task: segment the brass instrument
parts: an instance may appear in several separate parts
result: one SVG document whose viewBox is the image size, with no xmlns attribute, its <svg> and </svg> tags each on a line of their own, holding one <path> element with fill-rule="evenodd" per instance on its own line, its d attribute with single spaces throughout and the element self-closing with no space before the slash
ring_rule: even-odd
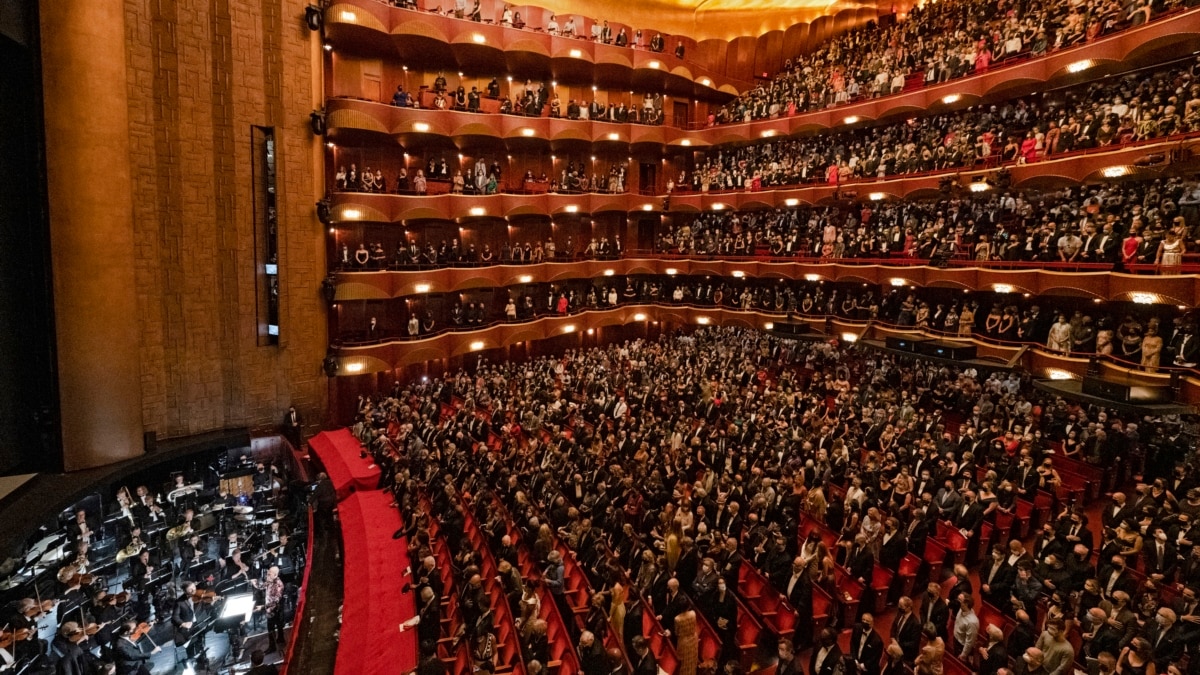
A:
<svg viewBox="0 0 1200 675">
<path fill-rule="evenodd" d="M 116 559 L 117 563 L 121 563 L 140 554 L 147 546 L 137 538 L 126 547 L 117 553 Z"/>
<path fill-rule="evenodd" d="M 174 504 L 177 499 L 182 496 L 199 492 L 203 487 L 203 483 L 194 483 L 174 489 L 167 494 L 167 499 L 170 503 Z"/>
<path fill-rule="evenodd" d="M 189 535 L 193 532 L 192 523 L 188 521 L 172 528 L 167 533 L 167 540 L 170 542 L 174 542 Z"/>
</svg>

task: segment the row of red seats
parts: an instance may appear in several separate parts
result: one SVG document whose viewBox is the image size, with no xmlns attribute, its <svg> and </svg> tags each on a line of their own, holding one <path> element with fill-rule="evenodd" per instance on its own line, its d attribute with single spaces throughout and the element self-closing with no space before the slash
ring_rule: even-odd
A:
<svg viewBox="0 0 1200 675">
<path fill-rule="evenodd" d="M 452 557 L 441 534 L 437 519 L 432 517 L 432 505 L 427 496 L 423 495 L 419 498 L 420 509 L 430 516 L 429 521 L 430 545 L 437 563 L 437 570 L 446 594 L 438 600 L 442 606 L 442 636 L 438 641 L 438 657 L 454 672 L 469 672 L 472 667 L 469 645 L 458 643 L 456 636 L 464 624 L 458 607 L 456 588 L 457 583 L 453 575 Z"/>
</svg>

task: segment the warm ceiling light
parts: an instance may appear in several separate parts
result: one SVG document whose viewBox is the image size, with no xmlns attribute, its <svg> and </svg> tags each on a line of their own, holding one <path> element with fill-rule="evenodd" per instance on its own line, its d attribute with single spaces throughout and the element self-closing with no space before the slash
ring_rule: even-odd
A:
<svg viewBox="0 0 1200 675">
<path fill-rule="evenodd" d="M 774 323 L 772 322 L 766 322 L 764 325 L 764 329 L 767 330 L 773 330 L 774 328 Z"/>
<path fill-rule="evenodd" d="M 579 206 L 571 204 L 573 205 L 567 205 L 565 208 L 566 212 L 571 213 L 577 213 L 578 211 L 578 207 Z"/>
<path fill-rule="evenodd" d="M 885 193 L 881 192 L 873 192 L 869 194 L 869 199 L 872 201 L 881 201 L 886 197 Z"/>
<path fill-rule="evenodd" d="M 486 44 L 486 38 L 483 34 L 475 33 L 471 36 L 473 41 L 478 44 Z"/>
<path fill-rule="evenodd" d="M 767 138 L 775 136 L 778 132 L 774 130 L 766 130 L 761 133 L 762 138 Z"/>
<path fill-rule="evenodd" d="M 818 281 L 821 277 L 817 274 L 810 273 L 803 276 L 806 281 L 813 282 Z"/>
<path fill-rule="evenodd" d="M 536 133 L 535 129 L 531 128 L 524 128 L 521 130 L 521 134 L 526 137 L 533 137 Z"/>
<path fill-rule="evenodd" d="M 583 54 L 580 49 L 571 49 L 569 53 L 570 57 L 575 58 L 582 58 Z"/>
<path fill-rule="evenodd" d="M 1105 178 L 1119 178 L 1128 175 L 1129 171 L 1128 166 L 1122 165 L 1117 165 L 1104 168 L 1101 172 Z"/>
<path fill-rule="evenodd" d="M 961 100 L 961 94 L 950 94 L 945 96 L 941 99 L 942 103 L 948 105 L 953 104 Z"/>
<path fill-rule="evenodd" d="M 347 363 L 345 367 L 346 372 L 351 373 L 357 373 L 363 371 L 365 367 L 364 363 L 360 362 Z"/>
<path fill-rule="evenodd" d="M 562 331 L 564 333 L 571 333 L 575 332 L 576 328 L 575 324 L 568 324 L 563 326 Z"/>
<path fill-rule="evenodd" d="M 795 198 L 789 198 L 785 200 L 785 205 L 789 207 L 793 207 L 799 205 L 799 199 Z"/>
<path fill-rule="evenodd" d="M 1153 293 L 1141 292 L 1136 292 L 1131 294 L 1131 301 L 1137 304 L 1155 304 L 1158 299 L 1158 295 Z"/>
<path fill-rule="evenodd" d="M 852 125 L 858 122 L 860 118 L 856 115 L 852 115 L 844 118 L 844 123 L 848 125 Z"/>
<path fill-rule="evenodd" d="M 990 189 L 990 185 L 984 181 L 978 181 L 970 184 L 969 188 L 971 192 L 979 193 L 987 191 Z"/>
<path fill-rule="evenodd" d="M 517 278 L 520 283 L 530 283 L 533 279 L 532 275 L 522 275 Z"/>
<path fill-rule="evenodd" d="M 661 63 L 657 60 L 653 60 L 647 63 L 649 68 L 654 69 L 658 69 L 661 67 Z"/>
<path fill-rule="evenodd" d="M 725 204 L 721 203 L 715 203 L 711 205 L 712 210 L 716 211 L 720 211 L 726 208 Z"/>
<path fill-rule="evenodd" d="M 587 334 L 590 335 L 594 335 L 595 331 L 595 329 L 593 328 L 588 328 L 587 330 Z"/>
<path fill-rule="evenodd" d="M 342 212 L 343 218 L 351 220 L 355 220 L 361 218 L 362 214 L 361 210 L 355 209 L 347 209 Z"/>
<path fill-rule="evenodd" d="M 421 133 L 427 133 L 430 129 L 430 124 L 423 122 L 415 122 L 413 126 L 414 131 Z"/>
<path fill-rule="evenodd" d="M 473 351 L 480 351 L 485 347 L 485 343 L 482 341 L 475 341 L 470 343 L 470 349 Z"/>
<path fill-rule="evenodd" d="M 431 283 L 419 283 L 415 284 L 414 288 L 417 293 L 428 293 L 431 289 Z"/>
<path fill-rule="evenodd" d="M 1075 375 L 1071 372 L 1063 369 L 1055 368 L 1050 368 L 1045 371 L 1050 380 L 1070 380 L 1075 379 Z"/>
<path fill-rule="evenodd" d="M 615 133 L 609 133 L 607 136 L 608 140 L 612 141 L 616 141 L 619 140 L 619 134 L 614 132 Z"/>
<path fill-rule="evenodd" d="M 327 51 L 332 51 L 334 47 L 330 44 L 327 43 L 323 45 L 324 50 Z"/>
<path fill-rule="evenodd" d="M 604 270 L 603 275 L 606 276 L 612 276 L 615 274 L 615 270 L 611 268 L 609 268 Z"/>
<path fill-rule="evenodd" d="M 682 139 L 680 143 L 681 145 L 686 147 L 691 146 L 691 140 L 689 139 Z"/>
<path fill-rule="evenodd" d="M 652 211 L 653 209 L 653 205 L 648 203 L 642 206 L 642 210 L 645 211 Z"/>
<path fill-rule="evenodd" d="M 890 285 L 894 286 L 899 287 L 905 286 L 907 282 L 906 279 L 896 277 L 889 280 Z"/>
<path fill-rule="evenodd" d="M 647 317 L 646 318 L 646 314 L 642 313 L 638 313 L 633 316 L 635 321 L 645 321 Z"/>
<path fill-rule="evenodd" d="M 1085 59 L 1083 60 L 1077 61 L 1070 64 L 1067 67 L 1068 72 L 1073 74 L 1082 72 L 1088 69 L 1094 65 L 1094 62 L 1090 59 Z"/>
<path fill-rule="evenodd" d="M 357 17 L 355 12 L 343 10 L 340 14 L 340 20 L 350 22 L 356 21 Z"/>
<path fill-rule="evenodd" d="M 712 320 L 706 316 L 696 317 L 696 322 L 701 325 L 708 325 Z"/>
<path fill-rule="evenodd" d="M 731 275 L 735 278 L 744 278 L 745 276 L 745 272 L 741 270 L 734 270 Z"/>
<path fill-rule="evenodd" d="M 842 340 L 849 343 L 853 343 L 857 342 L 859 336 L 855 333 L 851 332 L 845 332 L 841 334 Z"/>
<path fill-rule="evenodd" d="M 992 288 L 994 292 L 1003 294 L 1012 293 L 1014 289 L 1013 285 L 1009 284 L 993 284 Z"/>
<path fill-rule="evenodd" d="M 668 268 L 664 271 L 668 276 L 672 276 L 678 274 L 678 270 L 675 268 Z"/>
<path fill-rule="evenodd" d="M 712 82 L 709 78 L 705 77 L 705 78 L 700 78 L 699 83 L 707 87 L 711 87 L 712 83 Z"/>
<path fill-rule="evenodd" d="M 483 207 L 472 207 L 469 212 L 471 216 L 482 216 L 486 214 L 486 209 Z"/>
</svg>

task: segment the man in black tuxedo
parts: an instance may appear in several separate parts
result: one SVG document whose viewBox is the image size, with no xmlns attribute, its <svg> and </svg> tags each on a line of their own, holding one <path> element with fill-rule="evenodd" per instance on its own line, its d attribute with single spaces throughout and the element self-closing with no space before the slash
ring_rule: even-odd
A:
<svg viewBox="0 0 1200 675">
<path fill-rule="evenodd" d="M 136 621 L 131 620 L 125 622 L 120 631 L 120 637 L 113 643 L 113 651 L 117 669 L 117 675 L 150 675 L 148 663 L 152 655 L 161 651 L 161 647 L 155 646 L 151 652 L 144 652 L 140 646 L 131 637 L 137 625 Z"/>
<path fill-rule="evenodd" d="M 864 613 L 860 621 L 855 627 L 851 636 L 849 656 L 856 666 L 858 675 L 879 675 L 884 648 L 883 640 L 873 627 L 873 616 L 869 613 Z"/>
<path fill-rule="evenodd" d="M 667 581 L 667 590 L 656 618 L 662 626 L 664 630 L 674 635 L 675 618 L 689 609 L 689 603 L 679 588 L 680 584 L 677 579 L 672 578 Z"/>
<path fill-rule="evenodd" d="M 878 563 L 885 569 L 895 572 L 899 569 L 899 565 L 907 552 L 907 542 L 899 527 L 899 521 L 894 517 L 890 517 L 886 520 L 884 534 L 880 544 Z"/>
<path fill-rule="evenodd" d="M 773 580 L 774 585 L 781 590 L 787 601 L 795 608 L 804 605 L 810 592 L 808 587 L 809 581 L 807 576 L 803 559 L 797 556 L 793 561 L 788 573 Z"/>
<path fill-rule="evenodd" d="M 1124 556 L 1118 554 L 1111 557 L 1111 563 L 1102 569 L 1099 576 L 1102 592 L 1105 597 L 1111 599 L 1113 594 L 1118 591 L 1122 591 L 1127 594 L 1133 593 L 1137 585 L 1126 568 Z"/>
<path fill-rule="evenodd" d="M 1008 654 L 1004 640 L 1003 630 L 995 624 L 988 624 L 987 629 L 987 641 L 985 645 L 978 648 L 980 656 L 980 664 L 979 673 L 998 673 L 1000 668 L 1006 668 L 1008 664 Z"/>
<path fill-rule="evenodd" d="M 1016 571 L 1008 562 L 1004 545 L 998 543 L 992 546 L 992 555 L 982 562 L 979 573 L 981 588 L 981 595 L 984 600 L 997 607 L 1002 607 L 1009 598 Z"/>
<path fill-rule="evenodd" d="M 1147 638 L 1151 645 L 1154 661 L 1160 672 L 1166 672 L 1169 665 L 1181 659 L 1186 645 L 1184 628 L 1177 623 L 1177 616 L 1173 610 L 1168 607 L 1160 607 L 1155 618 L 1155 625 L 1147 630 Z"/>
<path fill-rule="evenodd" d="M 920 610 L 921 625 L 933 624 L 937 633 L 944 641 L 948 639 L 949 606 L 940 596 L 941 589 L 939 584 L 935 582 L 930 582 Z"/>
<path fill-rule="evenodd" d="M 1085 514 L 1072 510 L 1068 517 L 1064 518 L 1060 531 L 1060 538 L 1070 547 L 1081 544 L 1091 551 L 1094 541 L 1094 536 L 1088 524 L 1088 520 Z"/>
<path fill-rule="evenodd" d="M 915 660 L 919 652 L 922 626 L 919 618 L 913 612 L 913 601 L 906 596 L 899 598 L 897 614 L 892 623 L 891 632 L 891 639 L 897 642 L 903 650 L 905 661 L 910 663 Z"/>
<path fill-rule="evenodd" d="M 869 586 L 872 579 L 875 559 L 867 544 L 867 536 L 860 532 L 855 538 L 853 543 L 847 551 L 846 566 L 851 576 L 860 582 Z"/>
<path fill-rule="evenodd" d="M 659 668 L 657 660 L 651 651 L 645 637 L 638 635 L 632 638 L 633 652 L 630 656 L 630 661 L 633 668 L 634 675 L 658 675 Z"/>
<path fill-rule="evenodd" d="M 203 637 L 195 634 L 196 624 L 199 620 L 198 613 L 199 608 L 193 599 L 197 589 L 196 583 L 188 582 L 184 587 L 184 594 L 178 598 L 172 615 L 171 622 L 175 629 L 175 636 L 174 641 L 177 646 L 186 646 L 186 651 L 188 658 L 195 658 L 202 652 Z"/>
<path fill-rule="evenodd" d="M 1154 537 L 1149 544 L 1144 547 L 1143 551 L 1145 555 L 1144 570 L 1147 576 L 1157 584 L 1165 583 L 1169 584 L 1173 582 L 1178 562 L 1178 555 L 1175 545 L 1168 540 L 1165 530 L 1161 527 L 1155 527 L 1154 532 Z"/>
<path fill-rule="evenodd" d="M 963 503 L 957 511 L 952 521 L 957 528 L 969 539 L 974 538 L 982 523 L 984 515 L 982 506 L 978 503 L 976 493 L 972 490 L 967 490 L 963 495 Z"/>
<path fill-rule="evenodd" d="M 302 449 L 302 433 L 303 421 L 295 406 L 290 406 L 284 417 L 282 425 L 283 433 L 284 437 L 292 444 L 293 448 L 298 450 Z"/>
<path fill-rule="evenodd" d="M 1134 513 L 1132 508 L 1127 502 L 1126 495 L 1121 492 L 1115 492 L 1112 496 L 1112 502 L 1102 510 L 1102 523 L 1105 528 L 1110 529 L 1114 529 L 1128 518 L 1132 517 Z"/>
<path fill-rule="evenodd" d="M 825 628 L 821 632 L 811 654 L 810 660 L 809 675 L 834 675 L 841 670 L 842 660 L 842 654 L 837 642 L 837 635 L 833 629 Z"/>
</svg>

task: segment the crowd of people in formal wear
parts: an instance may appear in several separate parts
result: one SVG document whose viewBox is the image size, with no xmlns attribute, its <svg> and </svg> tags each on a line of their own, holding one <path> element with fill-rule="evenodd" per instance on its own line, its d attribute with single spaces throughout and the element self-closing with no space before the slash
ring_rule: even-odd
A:
<svg viewBox="0 0 1200 675">
<path fill-rule="evenodd" d="M 1037 3 L 1019 0 L 992 3 L 969 0 L 955 0 L 951 2 L 925 3 L 911 9 L 902 21 L 873 22 L 830 39 L 811 52 L 789 60 L 768 84 L 751 89 L 718 110 L 711 121 L 720 124 L 769 119 L 897 93 L 908 89 L 987 72 L 990 68 L 1089 42 L 1183 6 L 1178 0 L 1118 3 L 1102 1 Z"/>
<path fill-rule="evenodd" d="M 722 645 L 715 666 L 729 674 L 774 662 L 778 673 L 941 673 L 948 653 L 978 672 L 1062 675 L 1095 658 L 1102 673 L 1195 672 L 1200 560 L 1194 418 L 1145 417 L 1085 406 L 1036 392 L 1022 376 L 926 362 L 822 342 L 797 343 L 742 329 L 709 327 L 652 341 L 638 340 L 517 363 L 479 363 L 440 378 L 396 384 L 390 393 L 361 398 L 353 431 L 374 454 L 403 512 L 417 514 L 418 531 L 434 518 L 458 550 L 465 512 L 472 512 L 500 569 L 513 617 L 529 617 L 529 589 L 548 587 L 588 673 L 657 673 L 657 660 L 643 631 L 642 613 L 652 613 L 687 668 L 697 664 L 687 611 L 695 611 L 712 625 Z M 1129 495 L 1117 491 L 1101 508 L 1100 522 L 1089 522 L 1083 504 L 1059 499 L 1034 537 L 993 543 L 975 577 L 961 564 L 912 595 L 898 598 L 886 635 L 864 600 L 856 616 L 830 611 L 826 627 L 813 628 L 812 597 L 824 589 L 839 604 L 835 571 L 868 582 L 876 565 L 895 571 L 908 550 L 920 555 L 940 519 L 969 538 L 1040 491 L 1055 495 L 1067 443 L 1086 446 L 1080 461 L 1135 470 L 1141 478 Z M 741 567 L 760 571 L 798 613 L 795 631 L 745 655 L 736 643 Z M 468 541 L 455 558 L 454 578 L 461 579 L 459 605 L 490 619 L 487 596 L 478 592 L 478 552 Z M 589 580 L 590 603 L 577 613 L 563 597 L 563 561 L 554 541 L 563 541 Z M 545 673 L 545 622 L 519 625 L 522 651 L 530 673 Z M 800 521 L 810 519 L 839 534 L 838 546 L 797 536 Z M 427 573 L 414 573 L 414 587 L 434 609 L 444 588 Z M 1007 634 L 975 615 L 985 602 L 1016 620 Z M 435 622 L 422 643 L 430 673 L 437 671 Z M 416 570 L 430 557 L 429 539 L 417 535 L 411 552 Z M 540 574 L 514 574 L 520 552 L 535 557 Z M 472 637 L 498 629 L 464 618 Z M 418 507 L 418 495 L 433 495 L 432 508 Z M 849 630 L 849 651 L 839 645 L 839 633 Z M 1172 601 L 1158 591 L 1168 585 L 1178 590 Z M 487 653 L 474 666 L 488 671 Z"/>
<path fill-rule="evenodd" d="M 1033 193 L 999 189 L 929 200 L 861 202 L 841 206 L 797 207 L 739 212 L 713 212 L 673 218 L 673 226 L 658 231 L 656 252 L 687 255 L 837 258 L 878 258 L 961 259 L 984 262 L 1092 263 L 1123 266 L 1156 265 L 1164 272 L 1177 272 L 1187 250 L 1200 250 L 1200 183 L 1188 177 L 1132 183 L 1106 183 Z"/>
</svg>

